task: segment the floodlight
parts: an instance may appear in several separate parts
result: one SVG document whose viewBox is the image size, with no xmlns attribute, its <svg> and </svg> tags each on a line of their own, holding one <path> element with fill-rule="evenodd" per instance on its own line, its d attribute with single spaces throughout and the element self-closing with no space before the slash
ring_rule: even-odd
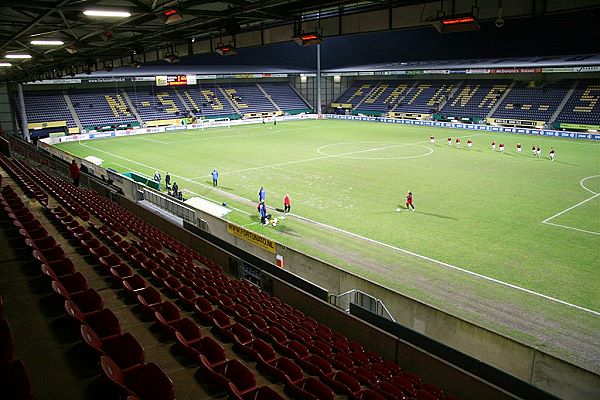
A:
<svg viewBox="0 0 600 400">
<path fill-rule="evenodd" d="M 215 47 L 215 52 L 223 56 L 227 56 L 234 55 L 238 52 L 237 51 L 235 47 L 230 45 L 221 45 L 216 48 Z"/>
<path fill-rule="evenodd" d="M 160 14 L 162 20 L 164 24 L 170 24 L 181 21 L 183 18 L 183 16 L 179 10 L 174 8 L 175 9 L 169 9 L 164 11 Z"/>
<path fill-rule="evenodd" d="M 312 32 L 308 33 L 301 33 L 293 38 L 294 41 L 302 47 L 309 46 L 321 43 L 323 39 L 321 34 L 317 32 Z"/>
<path fill-rule="evenodd" d="M 33 45 L 50 46 L 59 46 L 64 44 L 64 42 L 60 40 L 33 40 L 29 42 Z"/>
<path fill-rule="evenodd" d="M 475 17 L 469 14 L 470 15 L 460 15 L 449 17 L 443 17 L 433 22 L 433 26 L 441 33 L 452 33 L 456 32 L 477 31 L 481 29 Z"/>
<path fill-rule="evenodd" d="M 31 55 L 27 54 L 7 54 L 6 53 L 5 58 L 14 59 L 30 59 L 31 57 Z"/>
<path fill-rule="evenodd" d="M 127 11 L 108 10 L 96 9 L 89 9 L 91 10 L 87 10 L 83 11 L 83 14 L 87 16 L 98 17 L 109 17 L 122 18 L 126 18 L 131 16 L 131 13 Z"/>
<path fill-rule="evenodd" d="M 7 62 L 0 62 L 0 67 L 8 67 L 12 66 L 12 64 Z"/>
</svg>

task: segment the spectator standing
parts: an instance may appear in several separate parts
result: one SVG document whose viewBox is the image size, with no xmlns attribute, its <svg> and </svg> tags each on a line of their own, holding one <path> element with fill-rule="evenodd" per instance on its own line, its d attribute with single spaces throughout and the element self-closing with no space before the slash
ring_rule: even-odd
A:
<svg viewBox="0 0 600 400">
<path fill-rule="evenodd" d="M 259 202 L 264 202 L 266 199 L 266 194 L 265 189 L 261 186 L 258 193 Z"/>
<path fill-rule="evenodd" d="M 161 180 L 161 176 L 159 172 L 157 170 L 154 175 L 154 181 L 159 182 L 159 184 Z"/>
<path fill-rule="evenodd" d="M 218 186 L 218 179 L 219 175 L 217 169 L 216 171 L 216 167 L 212 172 L 212 176 L 213 186 Z"/>
<path fill-rule="evenodd" d="M 77 164 L 76 160 L 72 160 L 72 162 L 70 166 L 70 174 L 73 180 L 73 182 L 74 186 L 78 187 L 79 186 L 80 176 L 80 169 L 78 165 Z"/>
<path fill-rule="evenodd" d="M 284 212 L 289 214 L 291 206 L 290 195 L 288 194 L 286 194 L 284 198 Z"/>
<path fill-rule="evenodd" d="M 165 184 L 167 188 L 169 188 L 171 180 L 170 174 L 167 172 L 166 171 L 165 180 Z"/>
</svg>

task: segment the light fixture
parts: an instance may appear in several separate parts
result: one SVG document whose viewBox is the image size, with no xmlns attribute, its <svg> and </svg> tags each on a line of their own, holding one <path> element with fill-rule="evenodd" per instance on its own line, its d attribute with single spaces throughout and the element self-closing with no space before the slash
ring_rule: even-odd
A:
<svg viewBox="0 0 600 400">
<path fill-rule="evenodd" d="M 7 54 L 6 53 L 5 58 L 14 59 L 30 59 L 31 57 L 31 55 L 27 54 Z"/>
<path fill-rule="evenodd" d="M 179 10 L 175 8 L 171 9 L 170 9 L 163 11 L 160 15 L 162 20 L 164 24 L 170 24 L 181 21 L 184 17 L 183 16 Z"/>
<path fill-rule="evenodd" d="M 180 61 L 179 57 L 177 55 L 173 54 L 165 54 L 163 58 L 163 60 L 168 62 L 171 63 L 176 63 Z"/>
<path fill-rule="evenodd" d="M 12 64 L 7 62 L 0 62 L 0 67 L 8 67 L 12 66 Z"/>
<path fill-rule="evenodd" d="M 303 32 L 292 38 L 298 44 L 303 47 L 312 45 L 319 44 L 323 41 L 322 36 L 319 32 L 315 32 L 305 33 Z"/>
<path fill-rule="evenodd" d="M 33 40 L 29 42 L 33 45 L 52 46 L 59 46 L 64 44 L 64 42 L 60 40 Z"/>
<path fill-rule="evenodd" d="M 219 46 L 215 48 L 215 52 L 223 56 L 229 56 L 234 55 L 238 52 L 237 51 L 235 47 L 231 45 L 219 45 Z"/>
<path fill-rule="evenodd" d="M 83 13 L 84 15 L 94 17 L 109 17 L 122 18 L 126 18 L 131 16 L 131 13 L 127 11 L 108 10 L 94 9 L 84 10 Z"/>
<path fill-rule="evenodd" d="M 470 14 L 466 14 L 464 15 L 459 15 L 448 17 L 443 16 L 440 18 L 432 22 L 433 26 L 441 33 L 452 33 L 459 32 L 478 31 L 481 29 L 479 25 L 475 16 Z"/>
</svg>

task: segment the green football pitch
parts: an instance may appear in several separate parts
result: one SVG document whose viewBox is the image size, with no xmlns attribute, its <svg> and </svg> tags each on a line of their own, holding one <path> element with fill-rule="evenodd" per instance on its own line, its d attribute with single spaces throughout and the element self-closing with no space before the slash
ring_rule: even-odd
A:
<svg viewBox="0 0 600 400">
<path fill-rule="evenodd" d="M 492 299 L 535 309 L 549 307 L 566 319 L 579 312 L 592 332 L 598 325 L 600 300 L 600 143 L 576 140 L 419 127 L 364 122 L 323 120 L 287 122 L 173 132 L 61 144 L 57 147 L 81 157 L 93 155 L 105 160 L 103 165 L 121 172 L 134 171 L 152 177 L 155 171 L 168 172 L 187 197 L 198 196 L 229 204 L 233 210 L 227 218 L 241 225 L 399 291 L 444 308 L 444 295 L 427 293 L 427 287 L 414 282 L 448 283 L 448 295 L 464 294 L 471 299 Z M 258 187 L 265 187 L 267 205 L 277 217 L 275 207 L 282 208 L 284 194 L 290 193 L 293 213 L 276 227 L 259 225 L 256 207 Z M 405 194 L 412 191 L 416 211 L 404 211 Z M 504 155 L 491 150 L 491 141 L 506 144 Z M 215 167 L 219 172 L 219 187 L 213 188 L 210 173 Z M 531 156 L 531 145 L 541 146 L 541 158 Z M 556 161 L 550 161 L 548 155 L 551 145 L 556 149 Z M 462 137 L 461 148 L 455 147 L 455 137 Z M 467 138 L 474 140 L 472 150 L 466 147 Z M 515 151 L 519 141 L 523 147 L 522 155 Z M 454 139 L 451 146 L 445 141 L 449 135 Z M 449 311 L 460 314 L 461 305 Z M 471 287 L 461 287 L 465 282 L 475 282 Z M 471 315 L 471 319 L 481 320 L 487 317 Z M 432 133 L 436 138 L 435 144 L 429 143 Z M 495 287 L 505 288 L 495 295 Z"/>
</svg>

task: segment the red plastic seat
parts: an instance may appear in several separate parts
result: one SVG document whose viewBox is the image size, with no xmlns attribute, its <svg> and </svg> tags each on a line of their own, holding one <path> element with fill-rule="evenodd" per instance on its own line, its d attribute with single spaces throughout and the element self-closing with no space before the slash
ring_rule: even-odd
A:
<svg viewBox="0 0 600 400">
<path fill-rule="evenodd" d="M 86 290 L 74 292 L 68 292 L 64 286 L 59 281 L 52 281 L 52 288 L 55 293 L 59 295 L 65 300 L 71 300 L 83 314 L 85 314 L 103 309 L 103 301 L 99 294 L 93 289 L 88 288 Z"/>
<path fill-rule="evenodd" d="M 44 250 L 40 249 L 32 250 L 33 257 L 40 261 L 42 263 L 47 264 L 64 259 L 66 255 L 64 251 L 60 246 L 56 245 L 56 246 Z"/>
<path fill-rule="evenodd" d="M 179 290 L 183 287 L 183 285 L 179 279 L 174 276 L 169 276 L 163 281 L 163 285 L 170 295 L 174 297 L 178 295 Z"/>
<path fill-rule="evenodd" d="M 136 292 L 148 286 L 146 280 L 141 276 L 135 273 L 134 275 L 124 278 L 122 282 L 123 287 L 129 295 L 136 295 Z"/>
<path fill-rule="evenodd" d="M 212 323 L 212 313 L 215 311 L 211 303 L 203 297 L 198 297 L 194 304 L 195 314 L 201 322 L 207 325 Z"/>
<path fill-rule="evenodd" d="M 232 325 L 230 330 L 233 340 L 235 348 L 241 348 L 250 344 L 254 339 L 252 333 L 245 327 L 238 323 Z"/>
<path fill-rule="evenodd" d="M 290 382 L 286 382 L 286 388 L 297 398 L 309 400 L 332 400 L 336 397 L 332 389 L 313 377 L 308 377 L 296 384 Z"/>
<path fill-rule="evenodd" d="M 359 381 L 346 372 L 344 371 L 336 371 L 335 373 L 327 377 L 323 378 L 324 382 L 326 383 L 337 392 L 347 396 L 349 398 L 355 398 L 362 388 Z"/>
<path fill-rule="evenodd" d="M 268 386 L 263 386 L 252 391 L 247 392 L 243 394 L 239 392 L 239 391 L 235 385 L 229 382 L 229 393 L 231 398 L 237 400 L 283 400 L 284 398 L 275 391 Z"/>
<path fill-rule="evenodd" d="M 195 303 L 199 296 L 198 295 L 195 291 L 195 290 L 188 286 L 182 286 L 178 291 L 177 295 L 180 300 L 188 307 L 193 307 Z"/>
<path fill-rule="evenodd" d="M 51 271 L 54 275 L 59 277 L 72 274 L 76 272 L 75 264 L 68 258 L 64 258 L 64 259 L 53 262 L 49 264 L 42 264 L 41 267 L 42 273 L 46 274 L 46 275 L 50 276 L 49 271 Z"/>
<path fill-rule="evenodd" d="M 177 341 L 188 357 L 198 363 L 200 363 L 200 357 L 201 355 L 205 357 L 209 366 L 217 366 L 227 361 L 227 358 L 223 347 L 217 342 L 209 336 L 188 340 L 181 332 L 176 332 L 175 335 Z"/>
<path fill-rule="evenodd" d="M 218 365 L 212 365 L 208 359 L 204 355 L 200 355 L 200 363 L 212 383 L 226 388 L 230 382 L 235 384 L 238 388 L 242 387 L 244 391 L 252 391 L 256 386 L 256 379 L 253 373 L 237 359 L 232 359 Z"/>
<path fill-rule="evenodd" d="M 189 325 L 197 325 L 192 320 L 186 317 L 182 318 L 178 307 L 169 302 L 164 302 L 161 307 L 156 310 L 155 315 L 155 320 L 165 333 L 171 336 L 174 336 L 175 332 L 184 329 Z"/>
<path fill-rule="evenodd" d="M 0 368 L 0 393 L 3 399 L 18 400 L 32 400 L 33 398 L 32 388 L 30 382 L 24 363 L 20 360 L 15 360 L 6 366 Z"/>
<path fill-rule="evenodd" d="M 278 379 L 287 383 L 295 384 L 300 382 L 304 379 L 304 375 L 300 366 L 293 361 L 285 357 L 280 357 L 272 361 L 267 364 L 261 364 L 268 373 Z"/>
<path fill-rule="evenodd" d="M 376 387 L 379 382 L 377 375 L 371 371 L 368 367 L 363 366 L 359 366 L 352 371 L 353 376 L 358 380 L 365 386 Z"/>
<path fill-rule="evenodd" d="M 138 303 L 141 307 L 143 313 L 147 316 L 154 316 L 155 309 L 157 309 L 163 301 L 162 297 L 158 291 L 152 287 L 148 286 L 148 287 L 141 289 L 137 292 L 137 299 Z"/>
<path fill-rule="evenodd" d="M 174 386 L 171 380 L 156 364 L 152 363 L 140 364 L 124 369 L 119 368 L 115 362 L 110 358 L 106 356 L 102 356 L 100 362 L 102 370 L 106 378 L 113 383 L 115 387 L 121 391 L 124 396 L 136 395 L 140 398 L 150 400 L 174 400 Z"/>
<path fill-rule="evenodd" d="M 65 309 L 68 315 L 79 322 L 81 324 L 87 324 L 93 329 L 100 338 L 120 334 L 121 332 L 120 324 L 118 319 L 111 310 L 105 308 L 101 310 L 85 314 L 84 314 L 78 309 L 76 305 L 69 300 L 65 300 Z"/>
<path fill-rule="evenodd" d="M 110 268 L 110 272 L 112 277 L 118 282 L 120 282 L 124 279 L 130 277 L 134 275 L 134 271 L 127 265 L 123 263 L 121 263 L 117 265 Z"/>
<path fill-rule="evenodd" d="M 141 344 L 129 333 L 106 337 L 102 339 L 87 325 L 80 326 L 82 340 L 100 356 L 107 355 L 121 368 L 125 368 L 145 362 L 145 353 Z"/>
<path fill-rule="evenodd" d="M 56 276 L 51 270 L 45 268 L 44 272 L 52 279 L 59 282 L 65 288 L 68 293 L 80 292 L 88 289 L 88 283 L 85 277 L 79 272 L 72 274 L 60 276 Z"/>
<path fill-rule="evenodd" d="M 122 264 L 122 260 L 115 254 L 114 253 L 110 253 L 109 255 L 103 256 L 98 259 L 98 261 L 100 265 L 104 270 L 108 272 L 111 268 Z"/>
<path fill-rule="evenodd" d="M 386 399 L 391 400 L 407 400 L 408 398 L 404 391 L 403 391 L 390 382 L 384 382 L 379 383 L 378 389 L 379 393 L 383 395 Z"/>
<path fill-rule="evenodd" d="M 317 375 L 323 378 L 331 378 L 334 372 L 331 365 L 328 361 L 317 355 L 312 354 L 307 357 L 303 359 L 298 360 L 299 363 L 309 375 Z"/>
<path fill-rule="evenodd" d="M 212 312 L 211 316 L 212 320 L 212 324 L 217 332 L 223 336 L 227 340 L 232 340 L 232 337 L 230 331 L 234 323 L 230 320 L 229 316 L 222 311 L 217 309 Z"/>
</svg>

